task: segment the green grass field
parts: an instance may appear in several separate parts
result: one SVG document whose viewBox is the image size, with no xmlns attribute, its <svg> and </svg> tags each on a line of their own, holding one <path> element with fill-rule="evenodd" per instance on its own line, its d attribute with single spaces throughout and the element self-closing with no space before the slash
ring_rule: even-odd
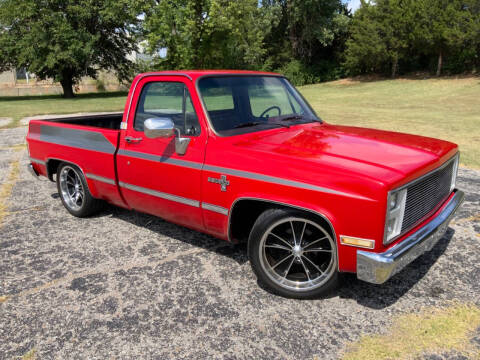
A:
<svg viewBox="0 0 480 360">
<path fill-rule="evenodd" d="M 480 168 L 480 77 L 467 77 L 463 78 L 447 78 L 420 80 L 408 79 L 366 81 L 344 80 L 301 87 L 300 90 L 312 105 L 320 117 L 329 123 L 369 127 L 410 133 L 439 138 L 458 143 L 462 154 L 461 163 L 469 167 Z M 101 111 L 123 111 L 126 93 L 79 94 L 75 99 L 63 99 L 58 96 L 52 96 L 9 98 L 0 98 L 0 117 L 12 117 L 15 121 L 8 126 L 18 126 L 18 120 L 24 117 L 43 114 Z"/>
<path fill-rule="evenodd" d="M 13 122 L 6 126 L 10 127 L 19 126 L 18 121 L 25 117 L 37 115 L 58 114 L 65 114 L 83 112 L 120 111 L 124 110 L 126 96 L 126 92 L 115 92 L 111 93 L 79 94 L 73 99 L 64 99 L 57 95 L 39 96 L 9 97 L 0 97 L 0 118 L 5 117 L 12 118 Z"/>
</svg>

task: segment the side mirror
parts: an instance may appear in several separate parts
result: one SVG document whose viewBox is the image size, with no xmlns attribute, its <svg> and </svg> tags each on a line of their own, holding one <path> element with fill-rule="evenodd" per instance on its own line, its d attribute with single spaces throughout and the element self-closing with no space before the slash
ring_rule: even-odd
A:
<svg viewBox="0 0 480 360">
<path fill-rule="evenodd" d="M 171 119 L 167 118 L 150 118 L 144 121 L 144 132 L 146 137 L 151 138 L 166 138 L 170 137 L 174 135 L 174 124 Z"/>
<path fill-rule="evenodd" d="M 144 132 L 146 137 L 151 138 L 167 138 L 171 137 L 175 135 L 175 150 L 178 155 L 183 155 L 185 154 L 191 139 L 187 137 L 182 137 L 178 128 L 175 128 L 174 124 L 172 120 L 168 118 L 150 118 L 144 121 Z"/>
</svg>

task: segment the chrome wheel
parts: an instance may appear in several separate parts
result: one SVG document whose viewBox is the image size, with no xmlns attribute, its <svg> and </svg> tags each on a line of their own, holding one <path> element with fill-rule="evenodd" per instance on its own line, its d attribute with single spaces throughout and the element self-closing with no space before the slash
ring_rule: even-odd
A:
<svg viewBox="0 0 480 360">
<path fill-rule="evenodd" d="M 84 189 L 80 175 L 77 170 L 70 166 L 64 166 L 61 171 L 58 177 L 59 185 L 62 197 L 66 205 L 72 210 L 77 211 L 81 209 L 85 200 L 85 193 Z"/>
<path fill-rule="evenodd" d="M 260 241 L 260 264 L 267 276 L 279 286 L 288 290 L 301 291 L 310 291 L 323 285 L 336 273 L 336 261 L 335 244 L 329 233 L 316 223 L 306 219 L 295 217 L 288 217 L 274 223 L 265 232 Z"/>
</svg>

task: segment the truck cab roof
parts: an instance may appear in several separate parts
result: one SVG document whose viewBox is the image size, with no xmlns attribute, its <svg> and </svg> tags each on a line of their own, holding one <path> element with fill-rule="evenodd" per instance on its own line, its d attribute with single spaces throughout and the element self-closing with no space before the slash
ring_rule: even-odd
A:
<svg viewBox="0 0 480 360">
<path fill-rule="evenodd" d="M 218 75 L 222 76 L 227 75 L 235 75 L 256 76 L 260 75 L 267 76 L 284 76 L 282 74 L 271 72 L 251 71 L 247 70 L 176 70 L 174 71 L 167 71 L 149 72 L 140 74 L 136 77 L 152 76 L 157 75 L 173 75 L 186 76 L 193 80 L 205 76 Z"/>
</svg>

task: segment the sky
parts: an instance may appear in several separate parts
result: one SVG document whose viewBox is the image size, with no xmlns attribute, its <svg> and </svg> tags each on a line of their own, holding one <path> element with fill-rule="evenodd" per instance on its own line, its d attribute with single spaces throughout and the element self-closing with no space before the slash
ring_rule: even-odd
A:
<svg viewBox="0 0 480 360">
<path fill-rule="evenodd" d="M 360 0 L 348 0 L 344 2 L 348 2 L 348 8 L 354 12 L 359 8 L 360 4 Z"/>
</svg>

